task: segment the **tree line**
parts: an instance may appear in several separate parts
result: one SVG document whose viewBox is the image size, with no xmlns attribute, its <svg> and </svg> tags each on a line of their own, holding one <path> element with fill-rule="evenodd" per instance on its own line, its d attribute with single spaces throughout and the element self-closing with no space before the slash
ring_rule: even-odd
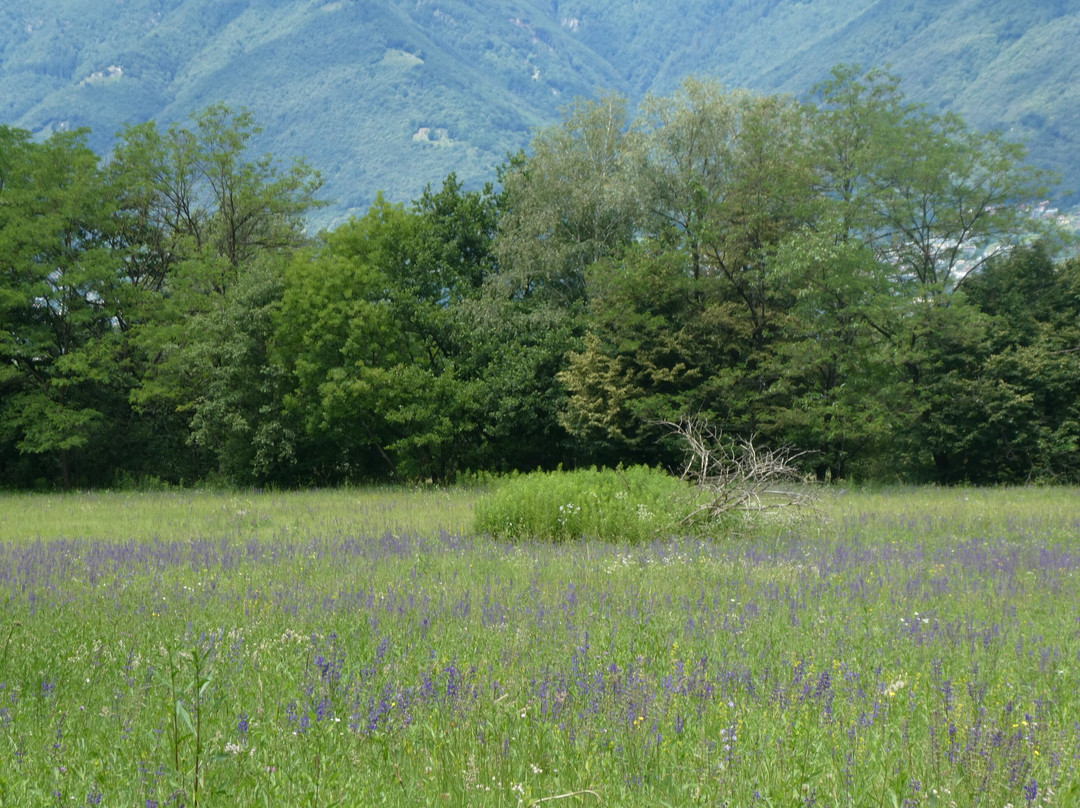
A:
<svg viewBox="0 0 1080 808">
<path fill-rule="evenodd" d="M 462 473 L 625 463 L 675 464 L 679 450 L 658 424 L 692 416 L 764 444 L 796 448 L 806 473 L 820 478 L 992 483 L 1080 477 L 1080 261 L 1058 257 L 1067 235 L 1035 210 L 1048 178 L 1025 165 L 1023 147 L 907 101 L 893 75 L 841 65 L 805 99 L 740 92 L 692 78 L 670 96 L 648 98 L 634 114 L 617 95 L 575 103 L 558 126 L 539 132 L 528 151 L 506 159 L 495 186 L 466 191 L 452 174 L 407 206 L 378 198 L 366 214 L 313 236 L 304 227 L 319 201 L 320 174 L 305 163 L 250 155 L 258 128 L 250 113 L 215 105 L 164 131 L 153 122 L 126 128 L 106 161 L 86 147 L 86 132 L 58 132 L 43 140 L 0 126 L 0 486 L 25 487 L 216 483 L 291 486 L 375 480 L 452 480 Z"/>
</svg>

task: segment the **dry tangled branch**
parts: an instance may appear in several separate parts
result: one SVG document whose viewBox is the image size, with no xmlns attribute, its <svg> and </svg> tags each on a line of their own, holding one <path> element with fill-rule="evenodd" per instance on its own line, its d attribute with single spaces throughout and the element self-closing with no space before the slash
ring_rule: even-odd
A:
<svg viewBox="0 0 1080 808">
<path fill-rule="evenodd" d="M 715 522 L 726 515 L 741 513 L 749 514 L 812 507 L 815 497 L 813 491 L 803 482 L 801 473 L 792 463 L 805 453 L 786 449 L 768 450 L 755 446 L 752 439 L 730 439 L 721 430 L 700 419 L 684 418 L 676 422 L 659 422 L 684 441 L 687 447 L 687 456 L 681 475 L 682 479 L 692 482 L 703 496 L 701 500 L 682 520 L 682 524 L 698 524 Z"/>
</svg>

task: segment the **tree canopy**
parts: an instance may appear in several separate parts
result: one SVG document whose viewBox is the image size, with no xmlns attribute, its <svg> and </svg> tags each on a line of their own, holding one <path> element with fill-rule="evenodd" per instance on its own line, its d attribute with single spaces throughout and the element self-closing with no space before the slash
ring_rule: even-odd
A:
<svg viewBox="0 0 1080 808">
<path fill-rule="evenodd" d="M 670 96 L 648 98 L 634 114 L 618 95 L 573 104 L 561 125 L 539 132 L 531 149 L 506 160 L 497 186 L 468 191 L 453 173 L 408 205 L 378 197 L 368 212 L 317 236 L 304 227 L 319 204 L 320 174 L 305 163 L 249 154 L 258 127 L 250 113 L 216 105 L 165 131 L 151 123 L 126 129 L 108 161 L 89 151 L 85 132 L 56 133 L 42 142 L 15 128 L 0 129 L 0 485 L 110 485 L 144 481 L 293 485 L 379 479 L 453 479 L 463 472 L 678 461 L 660 423 L 702 417 L 730 432 L 797 449 L 805 473 L 818 477 L 990 482 L 1075 478 L 1080 472 L 1080 262 L 1059 256 L 1064 236 L 1048 218 L 1034 215 L 1047 178 L 1026 166 L 1022 146 L 908 102 L 890 74 L 841 66 L 806 99 L 729 90 L 711 81 L 689 80 Z"/>
</svg>

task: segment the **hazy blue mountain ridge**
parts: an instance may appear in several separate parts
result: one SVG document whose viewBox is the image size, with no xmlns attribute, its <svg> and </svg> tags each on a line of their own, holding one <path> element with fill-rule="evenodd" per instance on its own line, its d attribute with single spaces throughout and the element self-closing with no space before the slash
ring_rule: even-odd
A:
<svg viewBox="0 0 1080 808">
<path fill-rule="evenodd" d="M 1062 172 L 1065 190 L 1080 188 L 1075 161 L 1080 94 L 1072 77 L 1080 74 L 1080 2 L 932 1 L 926 0 L 677 0 L 663 3 L 572 0 L 15 0 L 0 11 L 0 121 L 44 133 L 60 127 L 90 126 L 96 150 L 106 153 L 118 128 L 151 118 L 166 124 L 217 101 L 249 107 L 265 130 L 257 146 L 282 158 L 303 157 L 326 174 L 330 221 L 365 208 L 380 188 L 392 199 L 409 199 L 453 170 L 470 186 L 491 179 L 508 152 L 526 146 L 535 128 L 557 120 L 560 107 L 575 97 L 615 89 L 638 101 L 647 92 L 670 93 L 687 74 L 714 76 L 731 85 L 803 94 L 839 61 L 889 67 L 903 77 L 906 94 L 936 109 L 955 109 L 974 126 L 999 128 L 1030 145 L 1033 162 Z"/>
</svg>

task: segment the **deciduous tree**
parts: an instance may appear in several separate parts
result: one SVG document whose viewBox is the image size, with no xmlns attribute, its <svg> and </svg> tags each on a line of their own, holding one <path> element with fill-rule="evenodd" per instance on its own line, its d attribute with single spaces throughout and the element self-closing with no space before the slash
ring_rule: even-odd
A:
<svg viewBox="0 0 1080 808">
<path fill-rule="evenodd" d="M 0 407 L 0 429 L 21 453 L 57 459 L 61 483 L 68 488 L 74 480 L 74 464 L 108 431 L 113 382 L 118 376 L 114 358 L 118 294 L 126 258 L 111 246 L 119 214 L 116 196 L 99 167 L 97 156 L 86 146 L 84 131 L 56 133 L 40 144 L 30 140 L 26 132 L 0 127 L 0 330 L 0 385 L 4 393 Z"/>
</svg>

